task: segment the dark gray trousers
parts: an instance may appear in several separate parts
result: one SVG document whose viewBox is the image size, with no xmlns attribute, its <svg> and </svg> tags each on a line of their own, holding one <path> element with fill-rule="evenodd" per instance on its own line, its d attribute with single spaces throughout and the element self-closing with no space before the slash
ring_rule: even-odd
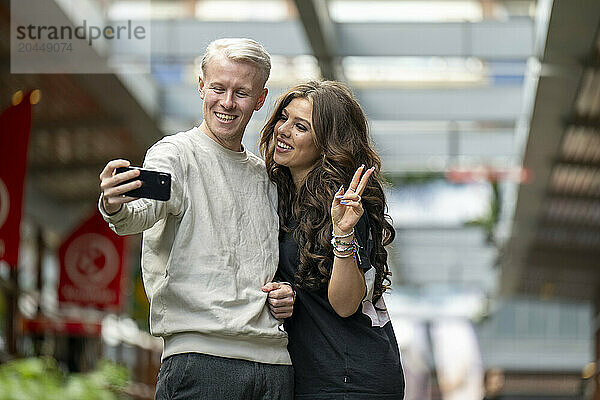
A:
<svg viewBox="0 0 600 400">
<path fill-rule="evenodd" d="M 219 357 L 197 353 L 187 353 L 170 356 L 164 360 L 159 371 L 155 397 L 156 400 L 292 400 L 294 396 L 293 375 L 293 368 L 289 365 L 266 364 L 243 360 Z"/>
</svg>

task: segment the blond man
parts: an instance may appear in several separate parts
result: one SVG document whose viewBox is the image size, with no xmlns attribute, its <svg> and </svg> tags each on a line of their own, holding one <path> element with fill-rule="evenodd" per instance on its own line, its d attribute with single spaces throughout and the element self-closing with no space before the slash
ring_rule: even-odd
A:
<svg viewBox="0 0 600 400">
<path fill-rule="evenodd" d="M 114 174 L 116 168 L 130 165 L 126 160 L 111 160 L 100 174 L 101 184 L 100 210 L 113 230 L 119 234 L 143 233 L 142 270 L 145 287 L 150 303 L 150 327 L 152 334 L 164 338 L 164 347 L 156 391 L 156 399 L 291 399 L 293 395 L 293 372 L 287 349 L 287 335 L 280 327 L 281 319 L 292 315 L 293 295 L 290 286 L 273 282 L 278 262 L 278 239 L 277 194 L 275 186 L 269 181 L 262 160 L 243 147 L 242 138 L 252 114 L 263 106 L 267 92 L 265 86 L 270 70 L 270 57 L 261 45 L 249 39 L 220 39 L 209 44 L 203 58 L 199 89 L 203 104 L 203 121 L 200 126 L 162 139 L 148 150 L 144 163 L 145 168 L 172 174 L 171 199 L 165 202 L 128 197 L 124 193 L 141 185 L 139 180 L 119 186 L 124 181 L 137 177 L 138 170 Z"/>
</svg>

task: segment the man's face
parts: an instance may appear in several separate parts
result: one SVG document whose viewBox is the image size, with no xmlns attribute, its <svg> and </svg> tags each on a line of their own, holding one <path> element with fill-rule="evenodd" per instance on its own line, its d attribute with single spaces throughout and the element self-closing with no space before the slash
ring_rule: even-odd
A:
<svg viewBox="0 0 600 400">
<path fill-rule="evenodd" d="M 203 78 L 199 78 L 199 89 L 203 104 L 204 132 L 223 146 L 235 151 L 240 151 L 241 140 L 246 127 L 253 113 L 262 107 L 268 90 L 263 87 L 262 77 L 258 68 L 249 63 L 232 61 L 221 55 L 215 55 L 208 63 Z"/>
</svg>

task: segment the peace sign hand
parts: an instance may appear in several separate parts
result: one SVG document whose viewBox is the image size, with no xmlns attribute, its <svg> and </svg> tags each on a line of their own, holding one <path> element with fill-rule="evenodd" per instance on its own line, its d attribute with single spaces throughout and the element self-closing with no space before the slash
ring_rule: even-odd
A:
<svg viewBox="0 0 600 400">
<path fill-rule="evenodd" d="M 331 213 L 333 225 L 334 235 L 344 235 L 350 233 L 364 212 L 361 201 L 361 196 L 371 175 L 374 171 L 376 167 L 372 167 L 362 174 L 365 168 L 364 163 L 356 170 L 349 187 L 346 193 L 342 185 L 334 197 L 331 208 Z"/>
</svg>

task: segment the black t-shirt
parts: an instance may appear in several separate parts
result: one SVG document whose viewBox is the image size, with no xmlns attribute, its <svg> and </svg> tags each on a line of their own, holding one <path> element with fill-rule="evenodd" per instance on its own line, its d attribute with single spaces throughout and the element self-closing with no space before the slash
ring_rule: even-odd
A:
<svg viewBox="0 0 600 400">
<path fill-rule="evenodd" d="M 372 319 L 362 312 L 363 307 L 359 307 L 358 311 L 347 319 L 337 315 L 328 301 L 327 284 L 315 291 L 308 291 L 296 286 L 297 295 L 292 316 L 284 322 L 284 326 L 289 336 L 288 347 L 295 373 L 295 391 L 297 399 L 402 399 L 404 391 L 404 379 L 398 347 L 391 323 L 389 321 L 382 326 L 372 326 Z M 281 280 L 293 283 L 298 264 L 298 247 L 291 233 L 286 233 L 280 243 L 280 260 L 278 274 Z M 361 248 L 359 252 L 360 260 L 359 266 L 366 271 L 371 268 L 369 257 L 370 250 L 368 220 L 365 213 L 355 228 L 355 234 Z"/>
</svg>

